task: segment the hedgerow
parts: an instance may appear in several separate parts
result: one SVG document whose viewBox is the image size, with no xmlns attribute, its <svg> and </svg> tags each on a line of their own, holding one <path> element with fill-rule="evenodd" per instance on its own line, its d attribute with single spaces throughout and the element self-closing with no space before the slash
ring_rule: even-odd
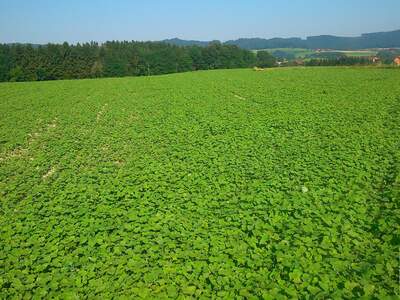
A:
<svg viewBox="0 0 400 300">
<path fill-rule="evenodd" d="M 262 71 L 240 70 L 198 72 L 157 77 L 0 84 L 0 298 L 179 298 L 275 299 L 296 298 L 379 298 L 399 296 L 399 183 L 400 73 L 393 69 L 331 68 L 299 68 Z"/>
</svg>

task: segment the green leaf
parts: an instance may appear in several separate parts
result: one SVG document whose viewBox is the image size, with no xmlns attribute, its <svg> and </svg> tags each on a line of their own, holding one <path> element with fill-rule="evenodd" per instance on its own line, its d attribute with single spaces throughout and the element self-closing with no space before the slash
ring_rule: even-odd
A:
<svg viewBox="0 0 400 300">
<path fill-rule="evenodd" d="M 298 284 L 302 282 L 301 277 L 302 276 L 302 272 L 300 270 L 296 269 L 294 270 L 289 275 L 289 276 L 294 283 Z"/>
<path fill-rule="evenodd" d="M 183 288 L 182 287 L 182 292 L 187 295 L 193 295 L 195 293 L 196 289 L 196 287 L 194 286 L 187 286 Z"/>
</svg>

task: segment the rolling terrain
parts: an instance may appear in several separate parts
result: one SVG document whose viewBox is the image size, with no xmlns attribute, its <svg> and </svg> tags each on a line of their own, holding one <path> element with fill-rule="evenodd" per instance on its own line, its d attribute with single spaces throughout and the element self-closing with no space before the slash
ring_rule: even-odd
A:
<svg viewBox="0 0 400 300">
<path fill-rule="evenodd" d="M 251 50 L 283 48 L 295 48 L 318 49 L 356 50 L 378 48 L 400 48 L 400 30 L 393 30 L 393 31 L 369 33 L 362 34 L 359 36 L 346 37 L 330 35 L 309 36 L 304 39 L 296 37 L 290 38 L 273 38 L 269 39 L 261 38 L 241 38 L 234 40 L 225 41 L 224 44 L 235 45 L 241 48 Z M 183 40 L 177 38 L 164 40 L 164 42 L 175 45 L 192 45 L 205 46 L 216 41 L 205 41 Z"/>
</svg>

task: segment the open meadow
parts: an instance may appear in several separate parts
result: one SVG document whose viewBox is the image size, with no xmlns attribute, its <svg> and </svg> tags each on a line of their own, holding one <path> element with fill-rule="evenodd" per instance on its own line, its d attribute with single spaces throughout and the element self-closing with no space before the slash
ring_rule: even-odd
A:
<svg viewBox="0 0 400 300">
<path fill-rule="evenodd" d="M 315 68 L 279 68 L 256 72 L 250 69 L 205 71 L 149 77 L 14 83 L 0 83 L 0 299 L 60 298 L 64 299 L 97 298 L 180 298 L 226 299 L 345 298 L 399 296 L 400 160 L 400 69 L 319 67 Z"/>
</svg>

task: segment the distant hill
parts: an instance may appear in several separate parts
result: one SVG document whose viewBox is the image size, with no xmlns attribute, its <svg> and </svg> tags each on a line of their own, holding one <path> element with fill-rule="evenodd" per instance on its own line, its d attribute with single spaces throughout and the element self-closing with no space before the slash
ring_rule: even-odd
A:
<svg viewBox="0 0 400 300">
<path fill-rule="evenodd" d="M 195 45 L 200 46 L 206 46 L 211 42 L 207 41 L 203 41 L 187 40 L 183 40 L 178 38 L 174 38 L 172 39 L 168 39 L 161 41 L 163 42 L 174 45 L 179 46 L 191 46 Z"/>
<path fill-rule="evenodd" d="M 249 50 L 284 48 L 326 49 L 345 50 L 354 50 L 374 48 L 400 48 L 400 30 L 394 30 L 396 31 L 369 33 L 365 33 L 357 37 L 344 37 L 329 35 L 310 36 L 305 39 L 295 37 L 289 38 L 274 38 L 270 39 L 256 38 L 240 38 L 236 40 L 231 40 L 221 43 L 228 45 L 235 45 L 241 48 Z M 185 40 L 177 38 L 173 38 L 160 41 L 169 44 L 179 46 L 192 46 L 194 45 L 204 47 L 214 42 L 220 42 L 216 40 L 212 41 Z M 36 44 L 29 44 L 33 47 L 36 48 L 41 45 Z M 16 44 L 27 45 L 26 43 L 11 43 L 10 45 Z"/>
<path fill-rule="evenodd" d="M 14 45 L 18 45 L 25 46 L 29 45 L 33 47 L 34 48 L 38 48 L 42 45 L 40 44 L 24 43 L 9 43 L 6 45 L 12 45 L 10 46 Z"/>
<path fill-rule="evenodd" d="M 375 48 L 389 48 L 400 47 L 400 29 L 395 31 L 387 32 L 383 32 L 363 34 L 359 37 L 350 37 L 322 36 L 315 36 L 307 38 L 306 43 L 307 48 L 326 48 L 342 50 L 349 49 L 354 50 L 358 49 Z"/>
<path fill-rule="evenodd" d="M 274 38 L 270 39 L 254 38 L 242 38 L 237 40 L 230 40 L 225 42 L 225 44 L 235 45 L 241 48 L 252 50 L 264 49 L 279 48 L 308 48 L 305 41 L 300 38 Z"/>
<path fill-rule="evenodd" d="M 342 37 L 329 35 L 311 36 L 305 39 L 297 38 L 274 38 L 270 39 L 256 38 L 242 38 L 235 40 L 231 40 L 224 42 L 224 44 L 235 45 L 241 48 L 252 50 L 278 48 L 300 48 L 315 49 L 319 48 L 323 49 L 354 50 L 372 48 L 395 48 L 400 47 L 400 30 L 387 32 L 367 33 L 357 37 Z M 162 41 L 167 43 L 182 46 L 198 45 L 199 46 L 207 46 L 211 41 L 199 41 L 183 40 L 176 38 Z"/>
</svg>

